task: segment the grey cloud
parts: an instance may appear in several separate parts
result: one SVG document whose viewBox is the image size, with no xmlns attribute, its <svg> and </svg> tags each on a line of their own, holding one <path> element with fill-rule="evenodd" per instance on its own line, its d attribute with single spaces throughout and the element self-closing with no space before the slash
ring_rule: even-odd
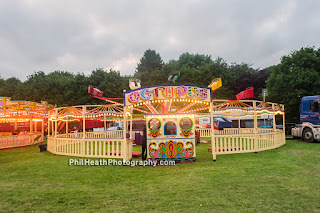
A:
<svg viewBox="0 0 320 213">
<path fill-rule="evenodd" d="M 123 74 L 133 74 L 140 58 L 146 49 L 151 48 L 159 52 L 164 60 L 176 59 L 184 52 L 207 54 L 212 55 L 212 58 L 221 57 L 230 62 L 245 62 L 254 64 L 255 68 L 263 68 L 280 62 L 280 57 L 304 46 L 319 46 L 318 34 L 320 18 L 318 13 L 320 2 L 316 1 L 258 1 L 254 0 L 242 1 L 231 0 L 227 1 L 194 0 L 158 1 L 139 0 L 135 1 L 79 1 L 73 0 L 62 2 L 52 1 L 27 0 L 23 1 L 4 1 L 0 3 L 0 76 L 6 78 L 13 76 L 25 80 L 26 76 L 40 70 L 47 72 L 58 70 L 65 70 L 76 73 L 81 72 L 88 74 L 94 69 L 100 67 L 117 69 Z"/>
</svg>

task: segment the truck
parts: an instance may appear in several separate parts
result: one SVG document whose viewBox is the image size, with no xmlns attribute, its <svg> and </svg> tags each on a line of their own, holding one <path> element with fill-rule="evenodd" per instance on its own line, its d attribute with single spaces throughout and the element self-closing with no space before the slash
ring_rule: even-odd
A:
<svg viewBox="0 0 320 213">
<path fill-rule="evenodd" d="M 319 110 L 320 96 L 318 95 L 316 96 L 306 96 L 301 99 L 300 107 L 299 111 L 300 115 L 300 124 L 296 124 L 291 130 L 291 135 L 295 138 L 300 138 L 307 142 L 313 142 L 316 140 L 320 139 L 320 121 Z"/>
</svg>

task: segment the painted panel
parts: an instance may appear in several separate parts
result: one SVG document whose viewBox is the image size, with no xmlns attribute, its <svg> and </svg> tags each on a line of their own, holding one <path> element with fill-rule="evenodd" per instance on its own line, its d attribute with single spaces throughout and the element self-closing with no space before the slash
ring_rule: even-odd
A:
<svg viewBox="0 0 320 213">
<path fill-rule="evenodd" d="M 153 116 L 149 116 L 148 115 L 146 124 L 147 126 L 147 138 L 148 140 L 153 139 L 162 139 L 177 138 L 175 139 L 182 138 L 195 138 L 195 127 L 194 122 L 195 116 L 193 115 L 155 115 Z"/>
<path fill-rule="evenodd" d="M 148 140 L 147 148 L 148 154 L 148 158 L 196 158 L 195 139 L 160 139 L 158 140 Z"/>
</svg>

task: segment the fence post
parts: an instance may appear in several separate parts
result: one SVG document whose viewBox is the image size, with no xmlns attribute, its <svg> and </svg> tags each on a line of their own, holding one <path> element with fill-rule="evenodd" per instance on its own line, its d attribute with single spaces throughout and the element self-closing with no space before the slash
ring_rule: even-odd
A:
<svg viewBox="0 0 320 213">
<path fill-rule="evenodd" d="M 127 151 L 128 160 L 132 158 L 129 157 L 132 156 L 132 114 L 133 112 L 131 108 L 126 106 L 124 108 L 124 115 L 123 120 L 124 124 L 123 135 L 124 144 L 125 144 Z M 127 136 L 126 138 L 127 133 L 128 121 L 128 116 L 130 120 L 130 137 L 127 142 Z"/>
<path fill-rule="evenodd" d="M 124 139 L 120 139 L 121 141 L 121 148 L 123 152 L 124 153 L 120 153 L 123 155 L 123 161 L 127 161 L 128 159 L 127 160 L 128 156 L 127 157 L 128 153 L 128 145 L 126 140 Z"/>
<path fill-rule="evenodd" d="M 131 139 L 128 145 L 128 160 L 131 160 L 132 158 L 132 141 Z"/>
</svg>

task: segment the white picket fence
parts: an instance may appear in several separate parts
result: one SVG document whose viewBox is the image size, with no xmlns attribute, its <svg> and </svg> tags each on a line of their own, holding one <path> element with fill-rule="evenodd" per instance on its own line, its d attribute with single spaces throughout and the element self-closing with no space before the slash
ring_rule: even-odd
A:
<svg viewBox="0 0 320 213">
<path fill-rule="evenodd" d="M 123 130 L 113 130 L 115 131 L 110 131 L 94 132 L 86 132 L 86 138 L 123 138 Z"/>
<path fill-rule="evenodd" d="M 59 155 L 63 155 L 80 157 L 103 158 L 116 158 L 126 160 L 132 159 L 132 141 L 124 139 L 122 130 L 110 131 L 110 133 L 100 132 L 90 132 L 86 133 L 86 138 L 83 138 L 83 133 L 72 133 L 55 136 L 48 136 L 48 141 L 47 150 L 52 153 Z M 256 134 L 253 128 L 245 128 L 241 129 L 235 128 L 229 128 L 222 130 L 215 130 L 214 140 L 215 148 L 213 152 L 217 155 L 239 153 L 257 152 L 276 148 L 285 144 L 285 134 L 281 129 L 274 132 L 270 129 L 259 128 Z M 200 137 L 211 137 L 211 129 L 197 129 L 200 133 Z M 102 137 L 108 137 L 106 138 L 100 138 Z M 109 137 L 115 137 L 113 138 L 107 138 Z"/>
<path fill-rule="evenodd" d="M 41 133 L 37 133 L 38 134 L 15 135 L 9 136 L 0 136 L 0 149 L 13 148 L 18 147 L 31 145 L 36 144 L 42 142 L 44 138 L 42 134 Z"/>
<path fill-rule="evenodd" d="M 226 154 L 240 153 L 257 152 L 277 148 L 285 144 L 285 131 L 278 131 L 276 132 L 262 133 L 252 134 L 248 134 L 226 135 L 214 135 L 215 146 L 215 150 L 217 155 Z"/>
<path fill-rule="evenodd" d="M 98 138 L 55 138 L 49 135 L 48 140 L 47 150 L 53 154 L 62 155 L 82 157 L 101 158 L 117 158 L 125 160 L 130 160 L 132 157 L 132 140 L 118 139 L 116 138 L 112 139 L 102 138 L 104 139 Z"/>
<path fill-rule="evenodd" d="M 225 135 L 242 134 L 253 134 L 254 132 L 254 128 L 225 128 L 222 130 L 214 130 L 215 135 Z M 200 137 L 211 137 L 211 129 L 207 128 L 198 128 L 195 130 L 200 132 Z M 274 129 L 262 128 L 258 128 L 258 133 L 263 133 L 272 132 L 273 130 Z"/>
<path fill-rule="evenodd" d="M 86 132 L 85 135 L 86 135 L 85 138 L 97 139 L 110 138 L 123 138 L 123 130 L 116 130 L 114 131 L 108 131 L 90 132 Z M 60 134 L 55 137 L 62 138 L 83 138 L 83 134 L 81 131 L 80 133 L 76 133 Z"/>
</svg>

